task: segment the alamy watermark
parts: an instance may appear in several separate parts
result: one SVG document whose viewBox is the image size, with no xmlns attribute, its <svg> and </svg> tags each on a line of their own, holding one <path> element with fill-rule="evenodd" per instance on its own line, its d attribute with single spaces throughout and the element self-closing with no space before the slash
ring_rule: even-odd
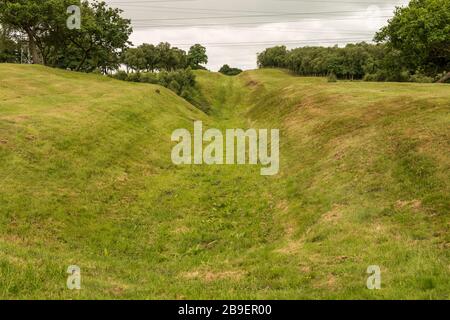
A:
<svg viewBox="0 0 450 320">
<path fill-rule="evenodd" d="M 377 265 L 372 265 L 367 268 L 367 273 L 371 275 L 367 278 L 367 287 L 369 290 L 373 290 L 377 289 L 377 290 L 381 289 L 381 270 L 379 266 Z"/>
<path fill-rule="evenodd" d="M 178 143 L 172 150 L 171 158 L 174 164 L 179 165 L 183 164 L 188 165 L 194 164 L 221 165 L 225 164 L 230 165 L 242 165 L 246 164 L 255 165 L 259 164 L 263 166 L 260 171 L 262 175 L 276 175 L 279 171 L 279 142 L 280 138 L 278 129 L 249 129 L 245 131 L 242 129 L 227 129 L 224 134 L 218 129 L 208 129 L 203 134 L 203 124 L 201 120 L 194 122 L 194 130 L 193 137 L 188 129 L 178 129 L 173 132 L 171 140 Z"/>
<path fill-rule="evenodd" d="M 67 8 L 67 14 L 71 15 L 68 17 L 66 22 L 67 28 L 71 30 L 76 29 L 80 29 L 81 27 L 81 11 L 80 7 L 75 5 L 72 5 Z"/>
<path fill-rule="evenodd" d="M 72 265 L 68 267 L 67 272 L 69 275 L 66 282 L 67 288 L 70 290 L 80 290 L 81 288 L 81 271 L 80 267 L 75 265 Z"/>
</svg>

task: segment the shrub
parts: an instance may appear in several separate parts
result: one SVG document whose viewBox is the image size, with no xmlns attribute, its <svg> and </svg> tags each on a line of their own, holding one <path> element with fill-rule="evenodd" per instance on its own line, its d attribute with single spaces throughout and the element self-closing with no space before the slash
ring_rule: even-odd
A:
<svg viewBox="0 0 450 320">
<path fill-rule="evenodd" d="M 167 88 L 180 95 L 181 93 L 181 87 L 179 83 L 175 80 L 173 80 L 175 79 L 171 80 L 168 86 L 167 87 Z"/>
<path fill-rule="evenodd" d="M 191 90 L 190 90 L 186 88 L 181 92 L 180 96 L 186 100 L 192 102 L 193 100 L 193 96 Z"/>
<path fill-rule="evenodd" d="M 141 73 L 140 80 L 140 82 L 154 84 L 158 84 L 158 79 L 157 74 L 148 72 L 144 73 Z"/>
<path fill-rule="evenodd" d="M 237 68 L 232 68 L 228 65 L 226 64 L 218 71 L 221 73 L 225 75 L 232 76 L 238 75 L 238 74 L 242 73 L 242 70 Z"/>
<path fill-rule="evenodd" d="M 429 77 L 425 75 L 420 73 L 415 73 L 417 74 L 412 75 L 409 80 L 413 82 L 422 83 L 431 83 L 435 80 L 431 77 Z"/>
<path fill-rule="evenodd" d="M 158 74 L 158 83 L 163 86 L 168 88 L 180 95 L 185 89 L 189 90 L 194 87 L 196 83 L 195 80 L 195 76 L 190 68 L 183 70 L 179 70 L 170 72 L 164 71 Z"/>
<path fill-rule="evenodd" d="M 394 71 L 390 70 L 380 70 L 375 73 L 370 74 L 366 74 L 363 79 L 365 81 L 375 81 L 380 82 L 384 81 L 391 82 L 405 82 L 410 81 L 411 77 L 409 71 L 405 70 L 398 70 Z"/>
<path fill-rule="evenodd" d="M 136 82 L 140 82 L 141 74 L 139 73 L 129 73 L 127 79 L 127 81 Z"/>
<path fill-rule="evenodd" d="M 128 76 L 127 72 L 123 71 L 124 70 L 121 70 L 117 71 L 114 75 L 113 73 L 112 77 L 118 80 L 123 80 L 123 81 L 127 80 Z"/>
<path fill-rule="evenodd" d="M 173 71 L 163 71 L 159 73 L 146 72 L 144 73 L 127 73 L 123 71 L 119 71 L 111 77 L 126 81 L 158 84 L 171 90 L 188 101 L 196 105 L 195 92 L 195 87 L 196 83 L 194 74 L 190 68 Z"/>
<path fill-rule="evenodd" d="M 399 76 L 397 80 L 397 81 L 401 82 L 405 82 L 409 81 L 411 76 L 409 71 L 403 70 L 405 71 L 400 72 Z"/>
</svg>

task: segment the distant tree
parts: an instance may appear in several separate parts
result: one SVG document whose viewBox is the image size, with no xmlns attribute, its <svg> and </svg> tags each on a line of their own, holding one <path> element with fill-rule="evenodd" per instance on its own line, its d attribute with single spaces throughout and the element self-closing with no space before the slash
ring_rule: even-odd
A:
<svg viewBox="0 0 450 320">
<path fill-rule="evenodd" d="M 145 60 L 145 67 L 144 69 L 149 72 L 152 72 L 157 69 L 158 65 L 159 58 L 157 49 L 154 45 L 145 43 L 138 47 L 142 50 Z"/>
<path fill-rule="evenodd" d="M 171 51 L 171 70 L 184 69 L 188 67 L 188 57 L 185 51 L 181 49 L 174 47 Z"/>
<path fill-rule="evenodd" d="M 364 75 L 364 66 L 368 59 L 369 55 L 366 49 L 365 42 L 360 44 L 350 44 L 346 46 L 346 50 L 343 51 L 346 68 L 345 72 L 348 78 L 355 79 L 353 78 L 361 79 Z"/>
<path fill-rule="evenodd" d="M 186 52 L 183 50 L 175 47 L 171 47 L 170 43 L 162 42 L 156 46 L 156 56 L 157 58 L 156 69 L 170 71 L 174 70 L 183 69 L 188 66 L 188 58 Z"/>
<path fill-rule="evenodd" d="M 161 42 L 163 43 L 158 44 L 156 48 L 158 56 L 159 57 L 157 66 L 159 70 L 166 70 L 168 71 L 172 69 L 173 58 L 172 57 L 172 49 L 170 44 L 166 42 Z"/>
<path fill-rule="evenodd" d="M 145 54 L 145 53 L 142 47 L 137 47 L 139 48 L 130 48 L 126 50 L 123 56 L 123 63 L 129 68 L 137 72 L 139 72 L 147 68 L 147 60 Z"/>
<path fill-rule="evenodd" d="M 259 67 L 281 67 L 281 68 L 286 66 L 286 60 L 288 52 L 285 46 L 277 46 L 275 47 L 266 49 L 265 51 L 259 54 L 258 55 L 258 60 L 257 62 Z"/>
<path fill-rule="evenodd" d="M 192 69 L 197 69 L 202 68 L 201 65 L 203 64 L 207 64 L 208 62 L 208 57 L 206 52 L 206 48 L 199 44 L 194 44 L 189 50 L 187 58 L 188 58 L 188 62 L 189 64 Z"/>
<path fill-rule="evenodd" d="M 242 73 L 242 70 L 237 68 L 232 68 L 227 64 L 223 65 L 219 71 L 219 72 L 225 75 L 232 76 L 238 75 L 238 74 Z"/>
<path fill-rule="evenodd" d="M 388 48 L 383 44 L 376 45 L 363 43 L 350 44 L 343 48 L 337 47 L 305 47 L 297 48 L 284 52 L 283 48 L 278 47 L 266 49 L 264 52 L 258 55 L 259 67 L 282 67 L 287 68 L 300 75 L 309 76 L 326 76 L 333 74 L 340 79 L 361 79 L 381 81 L 406 81 L 410 80 L 410 74 L 400 62 L 402 58 L 397 50 Z"/>
<path fill-rule="evenodd" d="M 398 7 L 393 18 L 389 21 L 388 25 L 381 29 L 376 35 L 375 40 L 386 44 L 388 48 L 399 51 L 399 58 L 397 64 L 401 63 L 411 72 L 415 72 L 420 68 L 429 74 L 435 74 L 444 71 L 450 71 L 450 1 L 446 0 L 412 0 L 407 7 Z"/>
<path fill-rule="evenodd" d="M 287 68 L 300 75 L 313 76 L 325 76 L 332 73 L 338 78 L 371 80 L 380 81 L 421 81 L 428 82 L 433 78 L 441 77 L 440 82 L 449 81 L 450 75 L 450 0 L 412 0 L 407 7 L 400 7 L 396 9 L 394 17 L 390 20 L 388 25 L 375 35 L 376 45 L 365 43 L 348 44 L 345 48 L 335 47 L 304 47 L 288 50 L 283 46 L 268 48 L 258 55 L 258 64 L 259 68 L 270 67 Z"/>
</svg>

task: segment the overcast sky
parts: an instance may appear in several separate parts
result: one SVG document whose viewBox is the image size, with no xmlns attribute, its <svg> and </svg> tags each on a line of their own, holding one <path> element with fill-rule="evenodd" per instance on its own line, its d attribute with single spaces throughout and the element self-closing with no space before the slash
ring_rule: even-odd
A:
<svg viewBox="0 0 450 320">
<path fill-rule="evenodd" d="M 302 46 L 321 45 L 328 46 L 336 44 L 343 45 L 350 42 L 371 41 L 375 32 L 393 15 L 394 7 L 408 4 L 408 0 L 283 0 L 105 0 L 112 6 L 123 9 L 125 17 L 130 18 L 134 29 L 131 39 L 135 46 L 144 43 L 157 43 L 165 41 L 186 50 L 193 44 L 200 43 L 206 47 L 209 58 L 208 68 L 217 71 L 224 63 L 243 69 L 256 69 L 256 54 L 268 47 L 284 44 L 289 48 Z"/>
</svg>

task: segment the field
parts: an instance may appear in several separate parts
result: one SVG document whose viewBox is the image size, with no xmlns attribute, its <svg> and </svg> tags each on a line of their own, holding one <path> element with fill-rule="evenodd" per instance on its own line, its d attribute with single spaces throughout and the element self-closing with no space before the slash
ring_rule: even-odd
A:
<svg viewBox="0 0 450 320">
<path fill-rule="evenodd" d="M 103 77 L 33 66 L 2 64 L 0 68 L 0 299 L 407 299 L 450 299 L 450 85 L 431 84 L 347 82 L 328 83 L 326 79 L 297 77 L 277 69 L 248 71 L 234 78 L 199 70 L 197 77 L 202 98 L 211 105 L 211 114 L 205 114 L 167 89 L 152 85 L 123 82 Z M 278 176 L 260 176 L 258 166 L 175 166 L 171 160 L 171 132 L 178 128 L 192 129 L 194 120 L 201 120 L 210 128 L 279 128 L 281 135 L 281 170 Z M 82 289 L 74 292 L 66 288 L 67 268 L 70 264 L 81 267 Z M 367 290 L 368 265 L 379 265 L 382 273 L 382 290 Z"/>
</svg>

